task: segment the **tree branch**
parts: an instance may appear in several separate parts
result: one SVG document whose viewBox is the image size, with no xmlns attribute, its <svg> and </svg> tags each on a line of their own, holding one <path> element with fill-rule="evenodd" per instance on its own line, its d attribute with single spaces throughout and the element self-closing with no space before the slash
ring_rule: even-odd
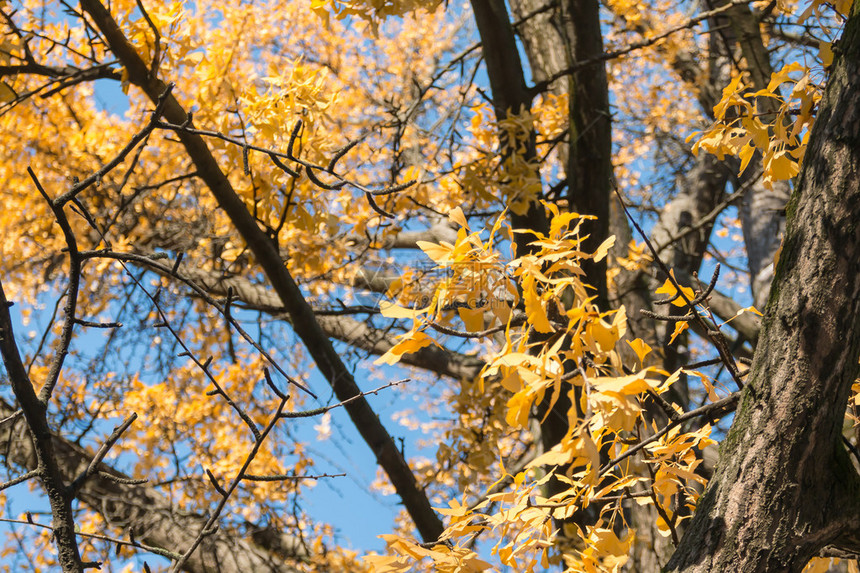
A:
<svg viewBox="0 0 860 573">
<path fill-rule="evenodd" d="M 341 360 L 284 263 L 276 244 L 259 226 L 220 168 L 201 135 L 177 130 L 177 135 L 195 166 L 199 176 L 207 185 L 221 208 L 230 219 L 257 259 L 291 317 L 293 326 L 340 401 L 344 401 L 361 393 L 351 372 Z M 437 540 L 444 527 L 396 444 L 366 400 L 362 398 L 352 402 L 346 407 L 348 414 L 393 484 L 423 538 L 428 541 Z M 82 0 L 81 5 L 103 34 L 110 49 L 127 70 L 130 82 L 140 87 L 154 103 L 166 90 L 165 83 L 153 75 L 105 7 L 97 0 Z M 187 124 L 188 114 L 173 96 L 169 94 L 165 103 L 163 116 L 168 122 L 178 125 Z"/>
</svg>

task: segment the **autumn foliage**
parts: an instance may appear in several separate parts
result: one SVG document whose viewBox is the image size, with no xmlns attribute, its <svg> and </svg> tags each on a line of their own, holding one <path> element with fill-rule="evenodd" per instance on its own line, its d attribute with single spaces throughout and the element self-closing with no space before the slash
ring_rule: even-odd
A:
<svg viewBox="0 0 860 573">
<path fill-rule="evenodd" d="M 0 318 L 4 349 L 2 423 L 7 451 L 5 559 L 46 571 L 102 561 L 116 571 L 178 567 L 201 571 L 227 554 L 273 571 L 646 571 L 645 552 L 662 564 L 679 542 L 713 471 L 715 444 L 725 436 L 744 384 L 770 286 L 753 286 L 746 267 L 755 216 L 740 208 L 744 194 L 789 191 L 800 169 L 851 2 L 735 1 L 702 4 L 608 0 L 599 11 L 604 49 L 587 73 L 606 73 L 610 96 L 613 174 L 604 199 L 611 207 L 610 233 L 599 237 L 593 213 L 578 211 L 567 191 L 578 137 L 569 120 L 583 99 L 574 96 L 577 70 L 529 69 L 531 105 L 501 110 L 487 80 L 474 19 L 480 4 L 411 0 L 216 2 L 87 1 L 80 2 L 1 1 L 0 166 L 0 283 L 12 317 Z M 375 548 L 353 546 L 302 504 L 309 491 L 370 450 L 347 442 L 342 428 L 354 422 L 381 465 L 375 491 L 404 498 L 404 508 Z M 373 392 L 401 406 L 414 397 L 421 406 L 396 413 L 401 425 L 422 430 L 425 439 L 397 448 L 390 411 L 378 414 L 379 428 L 358 421 Z M 675 222 L 668 218 L 703 164 L 722 177 L 718 193 Z M 720 33 L 744 9 L 772 60 L 765 69 Z M 197 519 L 176 525 L 191 536 L 178 542 L 122 503 L 137 503 Z M 517 2 L 511 22 L 529 44 L 529 25 L 562 8 Z M 47 517 L 22 505 L 27 485 L 39 495 L 57 486 Z M 22 449 L 40 425 L 47 429 L 31 456 Z M 44 463 L 50 444 L 76 452 Z M 66 505 L 75 531 L 63 530 L 57 512 Z M 844 420 L 853 441 L 856 399 Z M 583 268 L 599 270 L 606 297 Z M 779 238 L 759 266 L 774 264 Z M 562 428 L 552 444 L 544 427 Z"/>
</svg>

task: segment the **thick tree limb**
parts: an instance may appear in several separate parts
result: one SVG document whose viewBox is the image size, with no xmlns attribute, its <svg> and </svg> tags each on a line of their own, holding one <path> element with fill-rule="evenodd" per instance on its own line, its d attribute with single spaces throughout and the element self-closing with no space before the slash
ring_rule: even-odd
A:
<svg viewBox="0 0 860 573">
<path fill-rule="evenodd" d="M 377 248 L 384 249 L 418 249 L 417 241 L 437 242 L 446 241 L 452 244 L 456 242 L 457 236 L 457 231 L 445 222 L 440 221 L 435 223 L 426 229 L 418 231 L 401 231 L 378 242 Z M 363 245 L 369 243 L 369 238 L 365 237 L 356 237 L 353 242 Z"/>
<path fill-rule="evenodd" d="M 178 131 L 177 135 L 195 166 L 199 177 L 204 181 L 253 253 L 291 317 L 294 330 L 302 340 L 321 371 L 332 387 L 339 400 L 347 400 L 361 394 L 352 374 L 343 362 L 317 321 L 311 308 L 284 264 L 276 244 L 259 226 L 229 182 L 202 137 L 193 133 Z M 393 484 L 424 541 L 435 541 L 443 531 L 443 526 L 396 444 L 366 400 L 362 398 L 351 402 L 346 407 L 348 414 Z M 152 74 L 146 64 L 130 43 L 106 8 L 97 0 L 82 0 L 81 5 L 102 33 L 110 49 L 127 70 L 130 82 L 139 86 L 154 103 L 165 92 L 167 85 Z M 170 123 L 182 125 L 188 121 L 188 114 L 172 95 L 167 98 L 163 116 Z"/>
<path fill-rule="evenodd" d="M 608 86 L 605 64 L 599 63 L 592 67 L 574 72 L 569 79 L 569 123 L 567 181 L 568 206 L 571 211 L 596 216 L 596 220 L 590 221 L 587 228 L 590 238 L 582 243 L 586 251 L 593 251 L 609 236 L 611 192 L 613 179 L 611 129 Z M 604 52 L 598 0 L 561 0 L 561 21 L 568 39 L 569 58 L 571 62 L 578 62 L 601 56 Z M 582 262 L 582 269 L 586 274 L 587 282 L 596 289 L 596 303 L 601 310 L 609 306 L 606 276 L 607 266 L 606 258 L 598 262 L 588 259 Z"/>
<path fill-rule="evenodd" d="M 842 54 L 835 62 L 806 153 L 798 184 L 788 205 L 789 223 L 754 360 L 732 428 L 721 447 L 720 463 L 668 568 L 672 571 L 798 571 L 827 544 L 852 552 L 858 548 L 860 479 L 842 443 L 843 416 L 851 387 L 860 372 L 857 360 L 860 350 L 860 231 L 860 217 L 860 6 L 855 5 L 839 44 Z"/>
<path fill-rule="evenodd" d="M 492 96 L 493 105 L 497 121 L 502 121 L 510 115 L 515 115 L 531 109 L 532 93 L 527 87 L 517 44 L 504 0 L 472 0 L 471 4 L 481 40 Z M 511 221 L 514 229 L 530 229 L 544 234 L 549 229 L 543 206 L 536 202 L 531 202 L 523 215 L 511 212 Z M 534 129 L 532 129 L 523 154 L 523 161 L 533 165 L 536 158 L 536 138 Z M 534 249 L 529 245 L 533 236 L 519 233 L 514 236 L 518 255 L 522 255 Z M 506 142 L 502 154 L 513 153 L 517 142 Z M 535 176 L 540 176 L 535 165 Z"/>
<path fill-rule="evenodd" d="M 237 300 L 246 304 L 250 307 L 262 310 L 276 317 L 290 321 L 290 316 L 284 313 L 281 302 L 275 293 L 261 285 L 255 284 L 243 277 L 236 276 L 224 277 L 213 271 L 189 268 L 182 268 L 182 275 L 198 284 L 213 295 L 225 296 L 231 287 Z M 317 316 L 317 321 L 328 336 L 376 355 L 382 355 L 397 343 L 394 337 L 367 324 L 347 316 Z M 403 355 L 400 363 L 424 369 L 442 376 L 448 376 L 458 380 L 475 378 L 485 363 L 476 356 L 470 356 L 432 346 L 420 349 L 416 352 Z"/>
</svg>

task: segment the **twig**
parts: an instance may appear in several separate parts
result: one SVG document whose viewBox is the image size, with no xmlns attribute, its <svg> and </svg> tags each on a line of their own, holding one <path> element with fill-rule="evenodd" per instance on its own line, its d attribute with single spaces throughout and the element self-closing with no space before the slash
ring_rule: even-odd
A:
<svg viewBox="0 0 860 573">
<path fill-rule="evenodd" d="M 388 383 L 373 390 L 361 392 L 355 396 L 331 405 L 313 409 L 294 412 L 281 412 L 280 417 L 285 418 L 305 418 L 318 416 L 337 408 L 345 406 L 351 402 L 370 395 L 375 395 L 382 390 L 402 384 L 411 380 L 407 378 Z"/>
<path fill-rule="evenodd" d="M 136 541 L 130 541 L 107 536 L 102 534 L 86 533 L 78 531 L 74 533 L 81 537 L 105 541 L 119 545 L 131 547 L 144 550 L 151 553 L 171 559 L 176 559 L 180 557 L 180 554 L 161 548 L 140 543 Z M 55 532 L 55 530 L 49 525 L 40 523 L 30 520 L 27 521 L 7 518 L 0 518 L 0 522 L 5 523 L 33 526 Z"/>
<path fill-rule="evenodd" d="M 297 481 L 302 480 L 317 480 L 325 478 L 345 477 L 347 473 L 341 473 L 337 474 L 302 475 L 290 475 L 286 474 L 274 475 L 261 475 L 247 474 L 243 476 L 243 480 L 262 482 L 289 481 L 293 480 Z"/>
<path fill-rule="evenodd" d="M 7 489 L 13 486 L 28 480 L 40 476 L 41 474 L 40 470 L 36 469 L 25 473 L 25 474 L 2 483 L 0 483 L 0 491 Z"/>
<path fill-rule="evenodd" d="M 137 418 L 137 414 L 133 412 L 119 426 L 115 427 L 113 431 L 101 446 L 87 468 L 76 477 L 70 485 L 69 489 L 72 494 L 76 494 L 84 484 L 87 478 L 95 474 L 99 465 L 112 447 Z"/>
<path fill-rule="evenodd" d="M 125 158 L 141 141 L 145 140 L 158 124 L 158 119 L 163 111 L 175 84 L 167 84 L 166 90 L 158 97 L 156 108 L 152 113 L 149 121 L 146 126 L 133 136 L 127 145 L 110 161 L 97 171 L 82 181 L 75 183 L 70 190 L 56 198 L 53 203 L 58 206 L 64 205 L 93 184 L 99 182 L 106 175 L 122 162 Z"/>
<path fill-rule="evenodd" d="M 164 265 L 148 256 L 132 253 L 121 253 L 105 250 L 81 252 L 81 258 L 85 260 L 93 258 L 108 258 L 122 261 L 139 263 L 152 268 L 164 274 L 175 278 L 188 286 L 210 306 L 214 308 L 221 314 L 226 316 L 225 308 L 192 281 L 179 273 L 177 263 L 172 266 Z M 249 335 L 235 318 L 229 316 L 230 325 L 286 379 L 293 385 L 305 392 L 316 400 L 317 396 L 310 389 L 286 373 L 283 369 L 253 337 Z M 176 262 L 182 259 L 181 253 Z"/>
<path fill-rule="evenodd" d="M 716 412 L 723 414 L 734 410 L 740 397 L 740 390 L 718 401 L 698 408 L 680 415 L 656 433 L 641 441 L 626 451 L 610 461 L 599 470 L 599 475 L 602 476 L 620 462 L 636 453 L 649 444 L 657 440 L 666 434 L 677 425 L 692 419 L 703 416 L 709 416 Z"/>
<path fill-rule="evenodd" d="M 691 318 L 700 325 L 720 355 L 726 367 L 740 390 L 744 385 L 736 366 L 726 345 L 725 339 L 718 325 L 709 325 L 705 320 L 696 310 L 692 301 L 686 294 L 670 270 L 662 260 L 648 237 L 630 213 L 617 185 L 613 185 L 622 207 L 627 217 L 642 237 L 652 254 L 655 261 L 676 290 L 677 294 L 684 302 L 689 310 L 689 313 L 695 315 Z"/>
</svg>

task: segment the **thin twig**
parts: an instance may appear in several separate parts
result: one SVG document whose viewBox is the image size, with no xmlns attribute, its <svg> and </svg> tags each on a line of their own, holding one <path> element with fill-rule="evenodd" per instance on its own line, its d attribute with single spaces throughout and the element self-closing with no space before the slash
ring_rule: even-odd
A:
<svg viewBox="0 0 860 573">
<path fill-rule="evenodd" d="M 340 473 L 338 474 L 301 475 L 278 474 L 280 475 L 265 475 L 245 474 L 243 480 L 262 482 L 289 481 L 312 480 L 317 480 L 325 478 L 345 477 L 347 473 Z"/>
<path fill-rule="evenodd" d="M 734 410 L 740 397 L 740 390 L 718 401 L 698 408 L 680 415 L 656 433 L 641 441 L 626 451 L 610 461 L 600 469 L 599 475 L 602 476 L 620 462 L 636 453 L 649 444 L 659 439 L 676 426 L 682 423 L 695 418 L 705 416 L 711 416 L 715 411 L 722 415 Z"/>
<path fill-rule="evenodd" d="M 104 541 L 123 546 L 131 547 L 144 550 L 151 553 L 165 557 L 169 559 L 176 559 L 180 557 L 180 554 L 161 548 L 140 543 L 136 541 L 129 541 L 100 534 L 88 533 L 78 531 L 74 532 L 77 536 Z M 7 518 L 0 518 L 0 522 L 14 524 L 31 526 L 45 529 L 54 533 L 54 529 L 49 525 L 40 523 L 30 520 L 27 521 Z"/>
<path fill-rule="evenodd" d="M 674 275 L 660 257 L 649 238 L 630 213 L 617 185 L 613 185 L 622 207 L 627 217 L 643 238 L 655 261 L 676 290 L 677 294 L 685 303 L 690 313 L 694 315 L 691 319 L 698 323 L 718 352 L 724 363 L 739 389 L 744 386 L 734 361 L 728 349 L 723 335 L 718 325 L 710 325 L 696 310 L 693 301 L 687 296 L 682 287 L 675 278 Z"/>
<path fill-rule="evenodd" d="M 140 142 L 145 140 L 158 124 L 158 119 L 163 111 L 175 84 L 170 83 L 160 96 L 155 109 L 152 113 L 149 121 L 146 126 L 133 136 L 127 145 L 110 161 L 97 171 L 85 179 L 74 184 L 70 190 L 56 198 L 54 202 L 57 206 L 61 206 L 68 202 L 93 184 L 99 182 L 106 175 L 121 163 L 125 158 Z"/>
<path fill-rule="evenodd" d="M 98 466 L 103 460 L 111 448 L 138 417 L 137 413 L 133 412 L 120 425 L 115 428 L 98 450 L 87 468 L 73 480 L 69 487 L 71 493 L 76 494 L 84 484 L 89 477 L 97 473 Z"/>
</svg>

